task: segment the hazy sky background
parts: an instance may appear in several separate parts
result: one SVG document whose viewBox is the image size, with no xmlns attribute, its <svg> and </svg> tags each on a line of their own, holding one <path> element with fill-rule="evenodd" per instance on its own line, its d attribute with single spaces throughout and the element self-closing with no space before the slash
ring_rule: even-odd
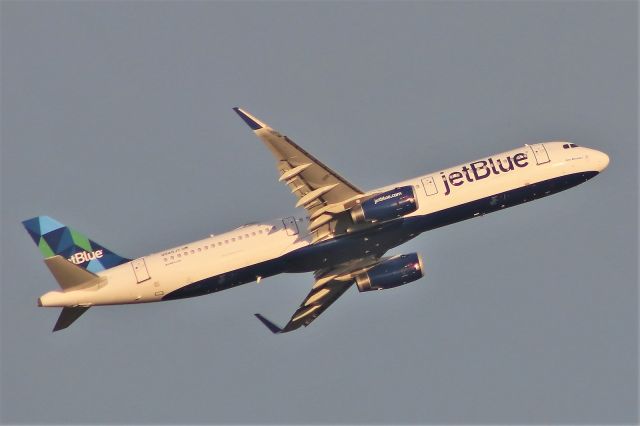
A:
<svg viewBox="0 0 640 426">
<path fill-rule="evenodd" d="M 628 423 L 637 421 L 638 336 L 637 241 L 638 169 L 637 120 L 638 69 L 637 2 L 314 2 L 6 2 L 1 3 L 2 220 L 1 347 L 1 421 L 7 423 Z M 279 276 L 206 297 L 148 305 L 93 308 L 68 330 L 51 334 L 59 310 L 36 308 L 36 297 L 57 287 L 20 221 L 39 214 L 49 214 L 126 257 L 135 257 L 234 228 L 247 222 L 292 214 L 295 200 L 278 181 L 272 156 L 231 109 L 238 104 L 290 137 L 359 187 L 370 189 L 529 143 L 565 139 L 605 151 L 612 157 L 608 170 L 588 183 L 552 197 L 424 234 L 392 253 L 421 252 L 426 264 L 426 278 L 396 290 L 361 294 L 352 289 L 310 327 L 276 337 L 252 316 L 257 311 L 283 325 L 312 286 L 312 274 Z"/>
</svg>

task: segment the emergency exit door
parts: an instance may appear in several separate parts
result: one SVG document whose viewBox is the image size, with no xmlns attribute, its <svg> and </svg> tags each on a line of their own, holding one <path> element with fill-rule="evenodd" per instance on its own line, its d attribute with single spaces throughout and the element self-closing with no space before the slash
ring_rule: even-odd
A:
<svg viewBox="0 0 640 426">
<path fill-rule="evenodd" d="M 291 236 L 296 235 L 299 233 L 298 228 L 295 217 L 288 217 L 282 220 L 285 227 L 287 235 Z"/>
<path fill-rule="evenodd" d="M 546 149 L 543 144 L 537 144 L 533 145 L 530 145 L 530 147 L 533 151 L 536 161 L 538 165 L 543 164 L 550 162 L 550 160 L 547 152 Z"/>
<path fill-rule="evenodd" d="M 150 279 L 150 276 L 148 272 L 144 258 L 140 258 L 132 261 L 131 263 L 138 283 L 141 283 Z"/>
<path fill-rule="evenodd" d="M 438 192 L 438 190 L 433 176 L 429 176 L 421 180 L 426 194 L 427 196 L 436 195 Z"/>
</svg>

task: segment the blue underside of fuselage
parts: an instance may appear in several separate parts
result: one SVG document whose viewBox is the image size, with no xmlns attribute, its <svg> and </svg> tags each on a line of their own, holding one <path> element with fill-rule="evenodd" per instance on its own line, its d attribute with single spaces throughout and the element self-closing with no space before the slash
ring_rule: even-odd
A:
<svg viewBox="0 0 640 426">
<path fill-rule="evenodd" d="M 599 173 L 594 171 L 566 175 L 512 190 L 429 214 L 404 218 L 399 218 L 353 234 L 342 235 L 332 239 L 304 247 L 280 257 L 215 276 L 186 285 L 164 296 L 162 300 L 171 300 L 198 296 L 231 288 L 243 284 L 255 281 L 258 276 L 264 278 L 287 272 L 309 272 L 339 264 L 350 260 L 373 255 L 381 255 L 390 249 L 402 244 L 423 232 L 547 196 L 575 186 L 594 177 Z"/>
</svg>

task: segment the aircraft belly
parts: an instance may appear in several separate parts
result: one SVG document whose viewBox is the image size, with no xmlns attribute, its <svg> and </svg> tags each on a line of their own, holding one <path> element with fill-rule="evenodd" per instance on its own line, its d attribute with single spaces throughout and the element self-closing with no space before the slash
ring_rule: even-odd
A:
<svg viewBox="0 0 640 426">
<path fill-rule="evenodd" d="M 569 174 L 545 180 L 499 193 L 430 213 L 405 219 L 403 227 L 416 233 L 420 233 L 468 219 L 490 213 L 554 194 L 580 184 L 594 177 L 599 172 L 591 171 Z"/>
</svg>

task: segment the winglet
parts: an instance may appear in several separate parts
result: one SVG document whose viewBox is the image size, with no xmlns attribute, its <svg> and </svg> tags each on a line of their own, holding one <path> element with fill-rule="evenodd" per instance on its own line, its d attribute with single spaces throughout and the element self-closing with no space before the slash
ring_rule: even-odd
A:
<svg viewBox="0 0 640 426">
<path fill-rule="evenodd" d="M 234 107 L 233 109 L 245 122 L 251 129 L 255 131 L 268 126 L 257 119 L 248 113 L 244 111 L 238 107 Z"/>
<path fill-rule="evenodd" d="M 282 329 L 270 321 L 260 314 L 256 312 L 255 316 L 273 333 L 276 334 L 282 333 Z"/>
</svg>

